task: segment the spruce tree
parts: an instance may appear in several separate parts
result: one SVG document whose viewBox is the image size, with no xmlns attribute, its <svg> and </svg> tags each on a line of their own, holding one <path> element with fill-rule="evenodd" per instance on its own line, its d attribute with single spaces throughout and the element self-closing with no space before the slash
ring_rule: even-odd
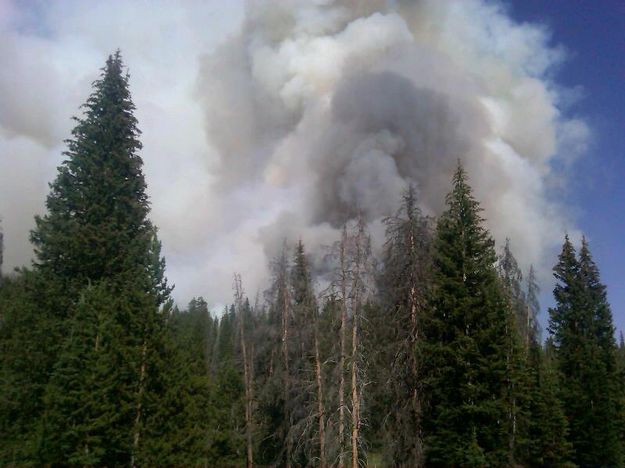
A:
<svg viewBox="0 0 625 468">
<path fill-rule="evenodd" d="M 572 445 L 567 441 L 568 431 L 568 423 L 560 399 L 560 391 L 557 367 L 552 356 L 553 352 L 549 343 L 544 350 L 538 342 L 531 342 L 528 352 L 528 373 L 530 378 L 528 387 L 529 407 L 530 418 L 527 436 L 523 449 L 523 461 L 529 466 L 567 466 L 572 454 Z"/>
<path fill-rule="evenodd" d="M 530 337 L 530 327 L 529 323 L 530 319 L 529 309 L 523 289 L 522 285 L 523 281 L 523 275 L 516 259 L 512 252 L 510 245 L 510 240 L 506 239 L 503 250 L 498 259 L 498 271 L 509 306 L 515 318 L 518 333 L 524 343 L 527 347 Z"/>
<path fill-rule="evenodd" d="M 494 242 L 483 225 L 478 202 L 473 198 L 464 169 L 460 165 L 453 176 L 453 187 L 446 199 L 447 209 L 439 219 L 434 240 L 434 282 L 431 303 L 432 310 L 424 321 L 424 338 L 421 344 L 427 400 L 424 421 L 426 464 L 432 466 L 504 465 L 510 462 L 508 384 L 510 338 L 508 332 L 511 321 L 495 268 Z"/>
<path fill-rule="evenodd" d="M 574 450 L 573 462 L 582 465 L 618 466 L 623 461 L 623 449 L 620 434 L 620 407 L 621 399 L 618 393 L 618 370 L 616 364 L 616 347 L 610 307 L 607 301 L 605 286 L 600 282 L 599 271 L 591 256 L 588 244 L 584 238 L 578 257 L 567 235 L 558 262 L 554 268 L 554 275 L 557 281 L 554 291 L 556 306 L 550 309 L 549 331 L 552 332 L 558 366 L 562 379 L 562 399 L 570 430 L 569 438 Z"/>
<path fill-rule="evenodd" d="M 291 275 L 291 285 L 293 293 L 293 306 L 301 347 L 299 369 L 299 386 L 303 389 L 298 399 L 298 403 L 301 409 L 301 416 L 298 422 L 298 431 L 301 435 L 303 454 L 299 457 L 302 464 L 309 465 L 312 458 L 318 459 L 321 467 L 326 467 L 326 413 L 324 396 L 325 384 L 323 376 L 324 366 L 321 360 L 320 345 L 319 315 L 308 260 L 301 239 L 296 246 Z M 314 424 L 309 423 L 312 418 Z"/>
<path fill-rule="evenodd" d="M 131 448 L 131 441 L 124 429 L 132 423 L 133 381 L 124 374 L 123 343 L 119 340 L 123 335 L 123 331 L 113 312 L 122 306 L 115 294 L 111 293 L 104 281 L 84 289 L 72 316 L 66 322 L 67 335 L 47 386 L 45 398 L 46 407 L 42 427 L 43 432 L 40 457 L 50 463 L 65 463 L 85 465 L 113 465 L 126 462 Z"/>
<path fill-rule="evenodd" d="M 47 315 L 42 312 L 33 300 L 35 280 L 32 272 L 23 270 L 16 276 L 4 278 L 0 291 L 0 441 L 0 466 L 32 464 L 38 462 L 35 456 L 37 444 L 37 421 L 42 412 L 43 396 L 49 370 L 53 363 L 50 358 L 48 349 L 53 345 L 55 337 L 50 334 L 51 323 Z"/>
<path fill-rule="evenodd" d="M 137 282 L 143 279 L 133 276 L 149 268 L 150 263 L 149 252 L 153 234 L 153 227 L 148 219 L 149 205 L 142 168 L 143 162 L 138 152 L 142 147 L 128 84 L 129 76 L 125 74 L 120 51 L 109 57 L 99 79 L 93 83 L 94 90 L 83 106 L 85 112 L 83 117 L 75 118 L 77 125 L 72 131 L 72 138 L 67 141 L 66 159 L 59 168 L 57 178 L 50 186 L 51 190 L 46 202 L 47 215 L 36 218 L 36 227 L 31 236 L 36 252 L 37 268 L 67 282 L 67 286 L 78 283 L 78 289 L 88 281 L 95 282 L 102 279 Z M 148 292 L 152 292 L 153 284 L 141 284 Z"/>
<path fill-rule="evenodd" d="M 49 333 L 54 341 L 46 350 L 51 357 L 41 379 L 49 377 L 44 394 L 38 442 L 38 461 L 45 463 L 141 463 L 143 435 L 149 432 L 148 422 L 162 392 L 163 371 L 168 367 L 162 355 L 165 315 L 159 308 L 168 300 L 170 289 L 164 276 L 164 265 L 155 228 L 148 219 L 149 205 L 139 152 L 141 144 L 126 74 L 119 51 L 108 58 L 99 79 L 93 83 L 94 90 L 84 105 L 84 116 L 75 119 L 77 123 L 67 144 L 66 159 L 61 165 L 46 202 L 48 212 L 42 217 L 37 217 L 31 239 L 35 247 L 36 301 L 42 316 L 48 318 Z M 105 424 L 112 417 L 102 392 L 115 395 L 118 410 L 114 423 Z M 93 438 L 103 423 L 107 426 L 108 435 Z M 114 349 L 94 343 L 105 343 L 107 338 L 114 341 Z M 78 415 L 84 415 L 79 422 L 68 424 Z M 70 383 L 77 391 L 63 392 Z M 94 372 L 107 378 L 92 378 Z M 110 299 L 105 307 L 103 297 Z M 81 452 L 85 457 L 71 455 Z"/>
<path fill-rule="evenodd" d="M 426 300 L 431 281 L 431 231 L 428 219 L 423 216 L 418 206 L 415 186 L 410 186 L 404 195 L 401 206 L 397 214 L 384 220 L 386 227 L 386 240 L 381 272 L 377 279 L 381 308 L 370 308 L 365 327 L 367 334 L 370 376 L 377 384 L 370 386 L 371 398 L 382 400 L 375 410 L 382 413 L 371 417 L 381 419 L 385 422 L 380 435 L 384 440 L 384 449 L 390 462 L 417 466 L 422 463 L 423 453 L 421 424 L 422 398 L 421 373 L 418 352 L 418 341 L 421 337 L 421 322 L 426 306 Z"/>
<path fill-rule="evenodd" d="M 159 399 L 159 403 L 149 416 L 148 429 L 145 436 L 142 460 L 144 464 L 153 465 L 169 464 L 179 466 L 187 465 L 198 466 L 216 462 L 210 458 L 209 448 L 211 442 L 207 436 L 214 430 L 216 409 L 211 400 L 211 395 L 213 382 L 210 375 L 210 363 L 214 342 L 214 322 L 210 315 L 206 301 L 202 297 L 191 299 L 187 311 L 181 312 L 175 308 L 168 321 L 162 349 L 163 359 L 171 367 L 163 373 L 162 386 L 162 395 Z"/>
</svg>

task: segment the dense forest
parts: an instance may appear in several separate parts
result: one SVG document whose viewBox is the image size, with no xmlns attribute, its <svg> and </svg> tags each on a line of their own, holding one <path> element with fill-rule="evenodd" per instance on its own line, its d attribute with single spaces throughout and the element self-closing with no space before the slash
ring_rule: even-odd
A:
<svg viewBox="0 0 625 468">
<path fill-rule="evenodd" d="M 321 277 L 313 277 L 306 246 L 290 238 L 271 266 L 270 286 L 263 296 L 248 298 L 241 276 L 233 274 L 233 304 L 215 314 L 203 297 L 194 298 L 185 309 L 172 303 L 156 227 L 150 222 L 138 127 L 120 52 L 110 56 L 76 124 L 46 202 L 47 214 L 37 218 L 31 239 L 36 254 L 33 266 L 0 276 L 0 465 L 185 465 L 353 466 L 621 466 L 625 460 L 625 344 L 616 342 L 610 307 L 586 239 L 577 251 L 567 236 L 554 268 L 556 284 L 546 332 L 540 331 L 537 281 L 533 270 L 521 272 L 509 242 L 497 250 L 487 229 L 468 177 L 460 162 L 451 180 L 445 211 L 435 220 L 420 212 L 417 190 L 410 186 L 396 212 L 385 219 L 386 240 L 382 254 L 374 255 L 364 219 L 346 220 L 340 238 L 325 252 L 327 268 Z"/>
</svg>

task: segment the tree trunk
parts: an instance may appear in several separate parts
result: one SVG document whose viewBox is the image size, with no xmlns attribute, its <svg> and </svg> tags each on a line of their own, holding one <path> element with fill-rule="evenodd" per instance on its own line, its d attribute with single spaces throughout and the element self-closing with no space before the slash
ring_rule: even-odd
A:
<svg viewBox="0 0 625 468">
<path fill-rule="evenodd" d="M 283 281 L 284 281 L 282 292 L 282 348 L 284 364 L 284 394 L 285 418 L 286 456 L 285 464 L 286 468 L 290 468 L 291 464 L 292 451 L 290 429 L 290 412 L 288 409 L 288 403 L 290 395 L 290 380 L 289 357 L 288 340 L 289 302 L 287 281 L 285 269 Z"/>
<path fill-rule="evenodd" d="M 249 468 L 253 467 L 253 454 L 252 433 L 253 429 L 252 412 L 253 392 L 250 371 L 250 366 L 244 333 L 243 317 L 241 311 L 241 323 L 240 328 L 241 342 L 241 346 L 243 358 L 244 374 L 245 396 L 246 445 L 246 449 L 247 461 L 246 466 Z"/>
<path fill-rule="evenodd" d="M 419 308 L 419 293 L 417 289 L 417 275 L 414 270 L 416 266 L 417 248 L 413 226 L 411 224 L 410 228 L 410 252 L 414 262 L 410 280 L 411 281 L 409 297 L 410 310 L 411 330 L 409 339 L 410 346 L 408 350 L 412 373 L 413 385 L 411 394 L 413 417 L 413 423 L 416 424 L 416 439 L 414 443 L 414 462 L 419 465 L 421 464 L 422 450 L 420 433 L 421 403 L 418 388 L 418 380 L 419 376 L 417 359 L 416 361 L 415 349 L 419 336 L 418 312 Z"/>
<path fill-rule="evenodd" d="M 319 347 L 319 343 L 318 330 L 317 317 L 315 317 L 315 334 L 314 338 L 315 356 L 315 368 L 317 389 L 318 411 L 319 450 L 320 456 L 320 468 L 326 468 L 325 445 L 325 414 L 323 397 L 322 374 Z"/>
<path fill-rule="evenodd" d="M 253 396 L 253 390 L 252 385 L 250 360 L 248 356 L 247 346 L 245 338 L 245 330 L 243 300 L 243 292 L 240 275 L 235 274 L 235 300 L 237 312 L 239 320 L 240 333 L 240 342 L 243 360 L 245 395 L 245 411 L 246 433 L 246 464 L 247 468 L 253 468 L 253 442 L 252 438 L 253 430 L 252 410 Z"/>
<path fill-rule="evenodd" d="M 358 333 L 358 315 L 359 313 L 356 308 L 353 313 L 352 336 L 352 358 L 351 368 L 352 402 L 352 468 L 358 468 L 358 443 L 360 420 L 360 408 L 358 390 L 358 378 L 357 374 L 358 370 L 357 363 Z"/>
<path fill-rule="evenodd" d="M 345 425 L 345 403 L 344 399 L 345 387 L 346 334 L 347 316 L 347 266 L 346 251 L 347 235 L 346 226 L 344 226 L 340 248 L 340 260 L 341 276 L 340 280 L 341 294 L 341 314 L 340 337 L 339 385 L 339 468 L 344 468 L 344 441 L 345 437 L 344 433 Z"/>
</svg>

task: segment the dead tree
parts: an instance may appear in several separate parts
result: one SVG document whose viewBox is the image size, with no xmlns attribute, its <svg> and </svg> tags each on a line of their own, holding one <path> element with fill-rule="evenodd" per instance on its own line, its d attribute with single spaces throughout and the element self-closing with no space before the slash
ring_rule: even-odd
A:
<svg viewBox="0 0 625 468">
<path fill-rule="evenodd" d="M 363 306 L 367 298 L 372 270 L 370 243 L 364 220 L 360 217 L 353 226 L 344 225 L 340 241 L 335 244 L 333 256 L 337 263 L 330 287 L 331 295 L 337 299 L 339 304 L 339 341 L 338 378 L 339 382 L 338 397 L 338 467 L 345 467 L 348 423 L 351 422 L 349 441 L 352 467 L 357 466 L 362 454 L 358 451 L 361 445 L 361 407 L 364 369 L 360 367 L 361 358 L 360 335 L 360 323 Z M 348 374 L 350 378 L 349 385 L 349 406 L 346 401 Z M 346 420 L 349 413 L 350 421 Z"/>
<path fill-rule="evenodd" d="M 245 398 L 246 454 L 246 466 L 249 468 L 253 467 L 253 392 L 252 369 L 251 363 L 252 359 L 248 350 L 248 345 L 246 340 L 245 325 L 245 319 L 244 294 L 242 286 L 241 277 L 239 274 L 234 274 L 234 293 L 235 311 L 239 324 L 239 334 L 243 365 L 244 376 Z"/>
</svg>

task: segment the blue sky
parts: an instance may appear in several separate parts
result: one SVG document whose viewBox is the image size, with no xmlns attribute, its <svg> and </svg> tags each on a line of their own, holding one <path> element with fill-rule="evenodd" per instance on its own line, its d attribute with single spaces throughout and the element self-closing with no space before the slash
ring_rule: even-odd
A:
<svg viewBox="0 0 625 468">
<path fill-rule="evenodd" d="M 572 88 L 581 87 L 581 99 L 569 110 L 584 119 L 591 128 L 593 136 L 588 152 L 573 165 L 567 199 L 577 210 L 579 226 L 589 239 L 592 252 L 599 266 L 603 280 L 607 285 L 616 325 L 621 330 L 625 329 L 625 188 L 623 178 L 625 171 L 625 3 L 621 0 L 516 0 L 510 3 L 510 12 L 516 20 L 545 24 L 552 32 L 553 44 L 562 45 L 567 51 L 568 57 L 556 74 L 557 82 Z"/>
</svg>

